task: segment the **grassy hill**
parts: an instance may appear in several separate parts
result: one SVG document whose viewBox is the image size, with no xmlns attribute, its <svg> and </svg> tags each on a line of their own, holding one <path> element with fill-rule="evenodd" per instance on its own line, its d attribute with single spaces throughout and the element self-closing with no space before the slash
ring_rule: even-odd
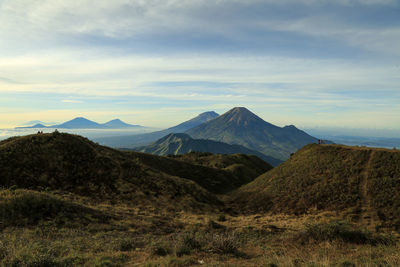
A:
<svg viewBox="0 0 400 267">
<path fill-rule="evenodd" d="M 169 205 L 177 209 L 196 208 L 209 205 L 213 206 L 219 205 L 219 201 L 208 191 L 191 180 L 192 177 L 180 177 L 176 174 L 164 172 L 146 164 L 155 161 L 166 165 L 175 163 L 183 169 L 188 168 L 194 172 L 207 173 L 196 169 L 203 167 L 186 163 L 184 167 L 182 162 L 155 156 L 148 156 L 132 152 L 123 152 L 100 146 L 86 139 L 79 136 L 54 132 L 50 134 L 38 134 L 21 137 L 14 137 L 0 142 L 0 186 L 8 188 L 14 186 L 21 188 L 40 190 L 46 189 L 67 191 L 82 196 L 89 196 L 100 201 L 131 201 L 137 205 Z M 190 171 L 182 171 L 181 174 L 188 174 Z"/>
<path fill-rule="evenodd" d="M 169 157 L 182 161 L 190 163 L 204 166 L 212 168 L 217 168 L 231 173 L 238 180 L 245 184 L 252 181 L 259 176 L 256 174 L 264 173 L 272 169 L 272 166 L 267 163 L 259 158 L 253 155 L 239 154 L 225 155 L 221 154 L 216 154 L 200 152 L 191 152 L 186 154 L 178 155 L 170 155 Z"/>
<path fill-rule="evenodd" d="M 202 152 L 207 152 L 217 154 L 243 154 L 254 155 L 262 159 L 272 165 L 276 166 L 283 162 L 282 161 L 265 155 L 257 151 L 249 149 L 245 147 L 238 145 L 232 145 L 221 142 L 211 140 L 201 139 L 192 139 L 189 135 L 182 133 L 172 133 L 167 135 L 153 143 L 147 146 L 139 147 L 134 150 L 138 151 L 152 154 L 161 155 L 172 155 L 185 154 L 193 151 Z"/>
<path fill-rule="evenodd" d="M 312 143 L 316 143 L 317 139 L 298 129 L 294 125 L 282 127 L 276 126 L 265 121 L 247 109 L 242 107 L 236 107 L 215 119 L 188 130 L 186 133 L 196 139 L 208 139 L 221 142 L 240 145 L 260 152 L 263 154 L 283 161 L 289 158 L 290 154 L 307 144 Z"/>
<path fill-rule="evenodd" d="M 248 171 L 252 166 L 247 167 L 239 158 L 237 164 L 242 164 L 240 168 L 245 175 L 239 175 L 235 172 L 218 167 L 200 165 L 196 163 L 142 153 L 121 151 L 101 146 L 79 136 L 55 132 L 51 134 L 38 134 L 21 137 L 14 137 L 0 142 L 0 186 L 7 188 L 15 185 L 16 187 L 37 190 L 43 190 L 47 189 L 67 191 L 82 196 L 89 196 L 100 201 L 133 201 L 137 204 L 152 204 L 168 205 L 177 209 L 194 208 L 206 205 L 217 206 L 221 204 L 213 194 L 227 192 L 237 188 L 247 182 L 252 180 L 270 168 L 268 164 L 264 163 L 263 167 L 255 170 Z"/>
<path fill-rule="evenodd" d="M 337 145 L 320 145 L 312 144 L 306 146 L 293 155 L 289 160 L 271 171 L 264 174 L 235 192 L 233 196 L 233 204 L 239 209 L 250 212 L 262 212 L 304 214 L 311 212 L 334 211 L 348 212 L 355 216 L 355 219 L 362 220 L 366 223 L 376 223 L 380 225 L 394 227 L 400 230 L 400 151 L 392 150 L 358 147 L 352 147 Z"/>
</svg>

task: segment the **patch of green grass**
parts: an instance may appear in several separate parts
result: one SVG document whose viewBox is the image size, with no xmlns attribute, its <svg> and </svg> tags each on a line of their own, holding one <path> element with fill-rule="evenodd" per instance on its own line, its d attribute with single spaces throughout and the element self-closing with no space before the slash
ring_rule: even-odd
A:
<svg viewBox="0 0 400 267">
<path fill-rule="evenodd" d="M 77 219 L 86 223 L 94 221 L 101 221 L 108 222 L 109 217 L 104 215 L 99 212 L 81 205 L 66 201 L 45 193 L 41 193 L 28 190 L 17 190 L 13 191 L 5 190 L 0 190 L 0 218 L 2 218 L 3 227 L 8 226 L 20 226 L 33 225 L 42 222 L 49 221 L 58 225 L 68 223 Z"/>
<path fill-rule="evenodd" d="M 303 233 L 299 234 L 301 238 L 310 240 L 310 239 L 318 241 L 327 241 L 340 240 L 349 243 L 359 244 L 380 245 L 393 245 L 396 243 L 396 239 L 393 236 L 381 234 L 374 234 L 368 231 L 354 228 L 351 224 L 341 221 L 335 221 L 327 223 L 315 223 L 307 224 Z"/>
</svg>

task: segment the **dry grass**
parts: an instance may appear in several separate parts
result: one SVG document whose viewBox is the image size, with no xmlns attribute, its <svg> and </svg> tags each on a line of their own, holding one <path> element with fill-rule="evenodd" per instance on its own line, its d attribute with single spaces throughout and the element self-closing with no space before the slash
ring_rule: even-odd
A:
<svg viewBox="0 0 400 267">
<path fill-rule="evenodd" d="M 184 212 L 172 213 L 165 210 L 147 210 L 121 205 L 100 204 L 95 207 L 99 212 L 110 214 L 114 219 L 105 225 L 95 221 L 70 227 L 53 224 L 51 220 L 36 226 L 15 227 L 9 226 L 4 228 L 0 234 L 0 265 L 9 266 L 177 266 L 354 266 L 400 266 L 400 253 L 397 245 L 357 244 L 338 239 L 324 241 L 312 239 L 299 240 L 298 235 L 306 230 L 306 225 L 312 222 L 322 224 L 334 220 L 336 216 L 332 213 L 297 216 L 281 215 L 272 215 L 232 216 L 225 213 L 224 220 L 218 220 L 222 213 L 197 214 Z M 209 227 L 209 221 L 217 221 L 222 227 L 216 229 Z M 84 205 L 77 200 L 76 205 Z M 68 198 L 63 198 L 65 202 L 69 202 Z"/>
</svg>

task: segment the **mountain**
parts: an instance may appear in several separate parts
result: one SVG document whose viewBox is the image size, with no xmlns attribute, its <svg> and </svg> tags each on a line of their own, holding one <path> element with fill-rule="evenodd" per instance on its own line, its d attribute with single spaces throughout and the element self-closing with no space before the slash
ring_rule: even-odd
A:
<svg viewBox="0 0 400 267">
<path fill-rule="evenodd" d="M 19 129 L 34 128 L 46 128 L 46 126 L 40 123 L 38 123 L 32 126 L 21 127 L 17 127 L 14 129 Z"/>
<path fill-rule="evenodd" d="M 317 139 L 298 129 L 292 125 L 281 128 L 265 121 L 244 107 L 236 107 L 215 119 L 186 131 L 187 134 L 196 139 L 208 139 L 222 142 L 230 144 L 235 144 L 244 146 L 250 149 L 258 151 L 266 155 L 283 161 L 289 158 L 290 154 L 307 144 L 312 143 L 317 143 Z"/>
<path fill-rule="evenodd" d="M 192 139 L 189 135 L 182 133 L 172 133 L 168 135 L 147 146 L 135 148 L 136 151 L 159 155 L 175 155 L 188 153 L 193 151 L 202 152 L 207 152 L 215 154 L 241 154 L 254 155 L 262 159 L 272 165 L 276 166 L 283 162 L 282 161 L 266 156 L 261 153 L 244 147 L 239 145 L 232 145 L 221 142 L 203 139 Z"/>
<path fill-rule="evenodd" d="M 49 126 L 48 128 L 72 129 L 114 129 L 133 128 L 144 127 L 139 125 L 134 125 L 128 124 L 124 122 L 119 119 L 115 119 L 102 124 L 92 121 L 82 117 L 78 117 L 71 120 L 58 125 Z M 33 126 L 29 128 L 34 128 Z"/>
<path fill-rule="evenodd" d="M 109 137 L 98 138 L 93 139 L 100 144 L 112 147 L 125 148 L 134 148 L 138 146 L 150 144 L 160 138 L 171 133 L 179 133 L 184 132 L 203 123 L 207 122 L 219 116 L 218 114 L 212 111 L 202 113 L 195 117 L 178 125 L 159 131 L 142 134 L 131 135 L 127 136 Z"/>
<path fill-rule="evenodd" d="M 171 210 L 221 208 L 222 204 L 214 194 L 232 191 L 245 183 L 252 180 L 266 171 L 267 167 L 259 168 L 257 172 L 246 172 L 247 176 L 237 175 L 232 170 L 201 165 L 175 159 L 142 153 L 120 151 L 98 145 L 80 136 L 63 133 L 56 132 L 49 134 L 37 134 L 20 137 L 13 137 L 0 142 L 0 187 L 7 188 L 14 186 L 25 189 L 40 190 L 47 188 L 67 192 L 101 201 L 128 202 L 135 205 L 169 207 Z M 263 166 L 270 166 L 266 162 Z"/>
<path fill-rule="evenodd" d="M 31 126 L 37 124 L 48 125 L 52 125 L 57 123 L 51 122 L 44 122 L 40 120 L 31 120 L 33 121 L 29 121 L 22 124 L 21 126 Z"/>
<path fill-rule="evenodd" d="M 95 122 L 82 117 L 78 117 L 71 120 L 58 125 L 49 126 L 48 128 L 52 128 L 71 129 L 94 129 L 103 128 L 101 124 Z"/>
<path fill-rule="evenodd" d="M 207 122 L 219 116 L 220 115 L 213 111 L 209 111 L 200 114 L 196 117 L 184 122 L 180 124 L 162 131 L 162 132 L 175 133 L 182 133 L 205 122 Z"/>
<path fill-rule="evenodd" d="M 400 150 L 395 150 L 337 145 L 323 145 L 311 144 L 306 146 L 293 155 L 289 160 L 272 170 L 260 176 L 250 183 L 240 188 L 234 195 L 232 203 L 244 211 L 252 213 L 264 212 L 279 213 L 302 214 L 311 212 L 332 211 L 341 212 L 351 220 L 361 220 L 373 225 L 393 227 L 400 229 Z"/>
<path fill-rule="evenodd" d="M 117 129 L 128 128 L 133 128 L 142 127 L 144 126 L 128 124 L 124 122 L 119 119 L 115 119 L 110 121 L 109 121 L 103 124 L 100 124 L 105 128 Z"/>
</svg>

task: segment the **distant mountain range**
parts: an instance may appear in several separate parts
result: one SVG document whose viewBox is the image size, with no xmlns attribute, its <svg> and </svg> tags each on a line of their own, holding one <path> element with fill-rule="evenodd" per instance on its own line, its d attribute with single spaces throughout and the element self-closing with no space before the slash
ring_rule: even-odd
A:
<svg viewBox="0 0 400 267">
<path fill-rule="evenodd" d="M 254 155 L 262 159 L 267 162 L 273 166 L 279 165 L 282 161 L 265 155 L 257 151 L 248 149 L 248 148 L 238 145 L 233 145 L 221 142 L 211 140 L 199 139 L 192 139 L 189 135 L 182 133 L 172 133 L 168 135 L 147 146 L 139 147 L 133 150 L 158 155 L 179 155 L 191 152 L 207 152 L 215 154 L 241 154 Z"/>
<path fill-rule="evenodd" d="M 115 119 L 105 123 L 101 124 L 87 119 L 82 117 L 78 117 L 58 125 L 46 126 L 42 124 L 44 123 L 38 123 L 32 126 L 20 127 L 15 127 L 18 128 L 48 128 L 71 129 L 113 129 L 134 128 L 139 128 L 144 127 L 139 125 L 134 125 L 128 124 L 124 122 L 119 119 Z"/>
<path fill-rule="evenodd" d="M 216 113 L 212 111 L 203 113 L 197 117 L 173 127 L 161 131 L 127 136 L 98 138 L 94 140 L 102 145 L 130 149 L 134 149 L 139 146 L 143 149 L 147 149 L 157 154 L 161 151 L 172 149 L 170 152 L 174 152 L 172 148 L 175 144 L 151 144 L 161 138 L 171 133 L 185 133 L 194 139 L 211 140 L 225 143 L 231 145 L 239 145 L 253 152 L 256 151 L 267 157 L 267 156 L 281 162 L 288 159 L 290 155 L 305 145 L 312 143 L 317 143 L 318 139 L 298 129 L 292 125 L 283 127 L 279 127 L 265 121 L 244 107 L 237 107 L 232 109 L 220 116 Z M 201 149 L 198 141 L 189 141 L 184 138 L 181 141 L 185 143 L 185 147 L 176 153 L 184 153 L 185 151 L 194 150 L 211 152 L 211 144 L 202 141 L 202 145 L 208 147 Z M 217 147 L 222 150 L 212 149 L 212 153 L 224 153 L 226 146 L 222 149 L 222 145 L 220 143 Z M 228 150 L 236 154 L 237 148 Z M 271 164 L 275 165 L 278 163 L 270 160 Z"/>
<path fill-rule="evenodd" d="M 194 118 L 177 125 L 164 130 L 149 133 L 132 135 L 126 136 L 112 137 L 96 138 L 95 141 L 102 145 L 121 148 L 134 148 L 138 146 L 148 145 L 149 144 L 171 133 L 182 133 L 188 130 L 201 124 L 209 121 L 219 116 L 220 115 L 213 111 L 209 111 L 200 114 Z"/>
<path fill-rule="evenodd" d="M 244 107 L 236 107 L 215 119 L 188 130 L 186 133 L 196 139 L 208 139 L 222 142 L 230 144 L 234 144 L 241 145 L 250 149 L 258 151 L 266 155 L 283 161 L 289 158 L 291 153 L 295 152 L 305 145 L 318 142 L 317 138 L 311 136 L 292 125 L 283 127 L 276 126 L 265 121 Z"/>
</svg>

